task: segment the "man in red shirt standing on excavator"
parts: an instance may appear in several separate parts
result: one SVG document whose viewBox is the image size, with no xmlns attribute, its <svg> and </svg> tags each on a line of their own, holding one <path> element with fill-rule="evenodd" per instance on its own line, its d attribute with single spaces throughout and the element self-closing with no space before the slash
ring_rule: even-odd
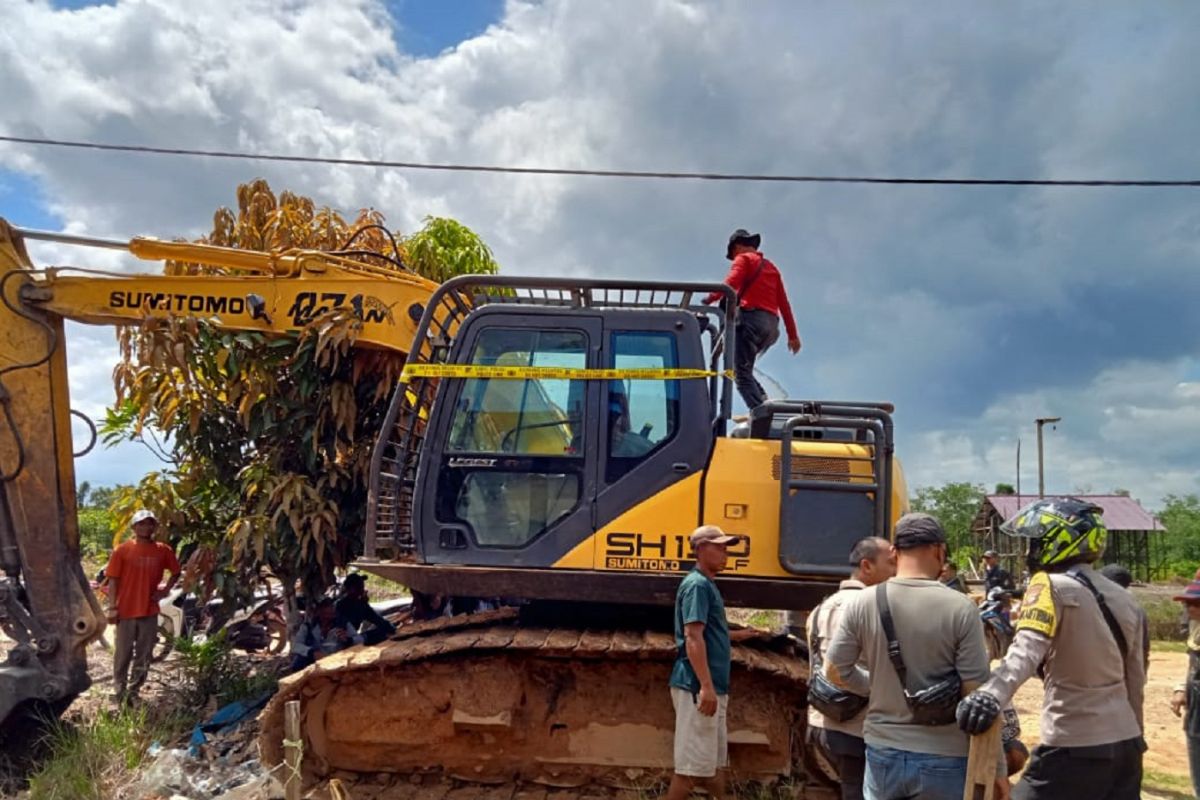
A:
<svg viewBox="0 0 1200 800">
<path fill-rule="evenodd" d="M 762 236 L 738 228 L 728 239 L 726 258 L 733 262 L 725 283 L 736 291 L 739 308 L 736 326 L 735 379 L 736 386 L 748 408 L 752 410 L 767 400 L 766 392 L 754 376 L 755 361 L 779 339 L 779 319 L 782 315 L 788 336 L 788 349 L 794 354 L 799 352 L 802 345 L 780 272 L 773 263 L 758 251 Z M 713 293 L 704 302 L 710 304 L 721 299 L 722 293 Z"/>
</svg>

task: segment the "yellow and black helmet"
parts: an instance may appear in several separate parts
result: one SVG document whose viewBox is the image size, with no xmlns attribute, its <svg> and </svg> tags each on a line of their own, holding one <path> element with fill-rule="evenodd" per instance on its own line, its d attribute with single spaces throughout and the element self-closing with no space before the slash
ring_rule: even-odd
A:
<svg viewBox="0 0 1200 800">
<path fill-rule="evenodd" d="M 1029 567 L 1033 571 L 1066 566 L 1073 563 L 1095 561 L 1103 554 L 1107 541 L 1107 531 L 1102 518 L 1102 509 L 1093 503 L 1070 497 L 1042 499 L 1029 504 L 1001 526 L 1000 531 L 1008 535 L 1030 540 Z"/>
</svg>

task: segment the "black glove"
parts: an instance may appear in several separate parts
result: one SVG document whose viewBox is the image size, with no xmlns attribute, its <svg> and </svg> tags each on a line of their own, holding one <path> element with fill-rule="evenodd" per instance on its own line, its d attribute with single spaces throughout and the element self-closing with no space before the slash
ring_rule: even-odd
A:
<svg viewBox="0 0 1200 800">
<path fill-rule="evenodd" d="M 959 726 L 964 732 L 973 735 L 981 734 L 990 729 L 1000 714 L 1001 710 L 998 699 L 992 695 L 981 690 L 975 690 L 959 702 L 956 711 L 956 719 Z"/>
</svg>

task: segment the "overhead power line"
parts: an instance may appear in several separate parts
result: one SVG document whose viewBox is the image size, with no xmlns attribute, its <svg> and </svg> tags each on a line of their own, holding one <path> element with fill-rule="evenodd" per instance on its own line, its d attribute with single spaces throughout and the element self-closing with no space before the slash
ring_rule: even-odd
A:
<svg viewBox="0 0 1200 800">
<path fill-rule="evenodd" d="M 737 173 L 722 173 L 530 167 L 414 162 L 275 154 L 111 144 L 0 135 L 0 141 L 18 144 L 129 153 L 332 165 L 394 169 L 457 172 L 679 180 L 697 180 L 735 182 L 822 183 L 906 185 L 993 186 L 1121 187 L 1200 187 L 1200 179 L 1172 180 L 1126 179 L 1024 179 L 1002 178 L 935 178 Z"/>
</svg>

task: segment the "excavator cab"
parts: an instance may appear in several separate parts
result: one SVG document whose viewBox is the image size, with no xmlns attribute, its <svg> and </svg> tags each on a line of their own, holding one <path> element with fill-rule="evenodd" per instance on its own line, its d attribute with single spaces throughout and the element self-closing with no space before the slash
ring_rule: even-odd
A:
<svg viewBox="0 0 1200 800">
<path fill-rule="evenodd" d="M 717 308 L 699 302 L 712 291 L 729 292 L 719 285 L 464 276 L 442 285 L 425 308 L 408 363 L 445 367 L 432 378 L 415 368 L 403 391 L 396 393 L 375 457 L 364 567 L 427 593 L 541 600 L 666 605 L 680 576 L 693 563 L 686 537 L 698 524 L 713 522 L 748 539 L 734 551 L 727 598 L 732 604 L 776 608 L 808 608 L 850 571 L 845 556 L 859 537 L 889 534 L 893 513 L 906 503 L 893 456 L 891 406 L 879 403 L 775 401 L 761 407 L 730 437 L 733 298 Z"/>
</svg>

